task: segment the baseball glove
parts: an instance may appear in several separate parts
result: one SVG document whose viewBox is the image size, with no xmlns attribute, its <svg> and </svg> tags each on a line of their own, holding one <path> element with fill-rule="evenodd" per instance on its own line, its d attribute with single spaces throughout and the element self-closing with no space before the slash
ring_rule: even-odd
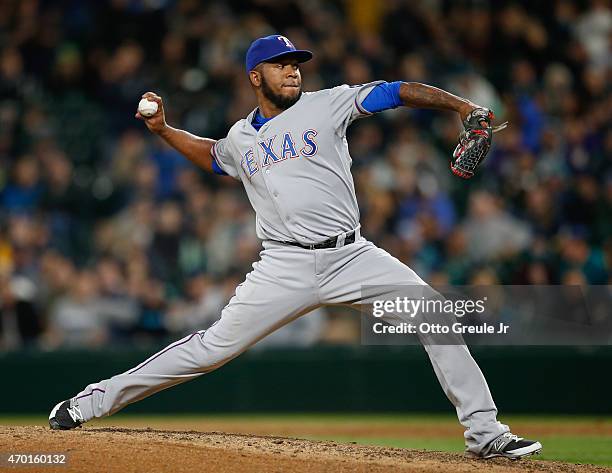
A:
<svg viewBox="0 0 612 473">
<path fill-rule="evenodd" d="M 494 118 L 493 112 L 485 108 L 476 108 L 470 112 L 463 122 L 464 130 L 459 136 L 459 142 L 453 153 L 453 160 L 450 166 L 453 173 L 458 176 L 465 179 L 470 179 L 474 174 L 477 168 L 486 157 L 491 147 L 493 133 L 500 131 L 507 127 L 508 121 L 496 127 L 491 127 L 491 122 Z"/>
</svg>

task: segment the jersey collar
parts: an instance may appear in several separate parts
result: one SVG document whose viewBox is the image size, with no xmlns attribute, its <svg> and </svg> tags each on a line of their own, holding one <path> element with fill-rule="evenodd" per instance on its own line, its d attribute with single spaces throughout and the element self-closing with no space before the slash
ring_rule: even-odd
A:
<svg viewBox="0 0 612 473">
<path fill-rule="evenodd" d="M 290 111 L 301 102 L 302 102 L 305 96 L 309 94 L 308 92 L 302 92 L 301 96 L 295 104 L 274 117 L 269 120 L 271 120 L 281 116 L 289 112 Z M 255 131 L 252 126 L 252 122 L 259 107 L 255 107 L 245 118 L 246 126 L 250 127 L 254 131 Z"/>
</svg>

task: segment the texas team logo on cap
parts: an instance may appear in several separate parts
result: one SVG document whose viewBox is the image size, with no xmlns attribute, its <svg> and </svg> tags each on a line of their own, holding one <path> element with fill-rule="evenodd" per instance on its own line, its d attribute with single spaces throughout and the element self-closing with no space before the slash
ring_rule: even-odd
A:
<svg viewBox="0 0 612 473">
<path fill-rule="evenodd" d="M 298 50 L 287 37 L 280 35 L 270 35 L 265 37 L 259 38 L 252 43 L 249 48 L 246 55 L 246 68 L 247 72 L 251 71 L 257 65 L 263 62 L 274 60 L 282 57 L 291 56 L 296 58 L 300 63 L 308 61 L 313 57 L 312 52 L 305 50 Z"/>
<path fill-rule="evenodd" d="M 278 40 L 283 41 L 288 48 L 296 49 L 292 42 L 287 38 L 284 36 L 278 36 Z"/>
</svg>

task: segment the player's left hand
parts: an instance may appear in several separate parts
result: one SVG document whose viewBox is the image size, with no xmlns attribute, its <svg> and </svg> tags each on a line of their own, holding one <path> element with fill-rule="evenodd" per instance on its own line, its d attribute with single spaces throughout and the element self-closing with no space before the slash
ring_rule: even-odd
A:
<svg viewBox="0 0 612 473">
<path fill-rule="evenodd" d="M 476 107 L 468 113 L 463 120 L 464 131 L 459 135 L 459 142 L 453 153 L 453 160 L 450 167 L 453 173 L 458 176 L 465 179 L 470 179 L 474 174 L 477 168 L 486 157 L 491 147 L 493 133 L 500 131 L 507 127 L 507 122 L 495 127 L 490 126 L 494 116 L 492 111 L 486 108 L 480 107 Z"/>
</svg>

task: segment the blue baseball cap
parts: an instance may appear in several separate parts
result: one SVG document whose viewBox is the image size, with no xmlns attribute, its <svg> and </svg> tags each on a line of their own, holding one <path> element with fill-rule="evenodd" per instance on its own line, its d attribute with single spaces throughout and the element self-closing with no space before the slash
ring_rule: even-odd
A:
<svg viewBox="0 0 612 473">
<path fill-rule="evenodd" d="M 298 50 L 285 36 L 277 35 L 271 35 L 255 40 L 250 46 L 246 55 L 246 68 L 248 72 L 254 69 L 258 64 L 285 56 L 292 56 L 297 58 L 298 62 L 302 63 L 310 60 L 313 56 L 312 52 L 307 50 Z"/>
</svg>

